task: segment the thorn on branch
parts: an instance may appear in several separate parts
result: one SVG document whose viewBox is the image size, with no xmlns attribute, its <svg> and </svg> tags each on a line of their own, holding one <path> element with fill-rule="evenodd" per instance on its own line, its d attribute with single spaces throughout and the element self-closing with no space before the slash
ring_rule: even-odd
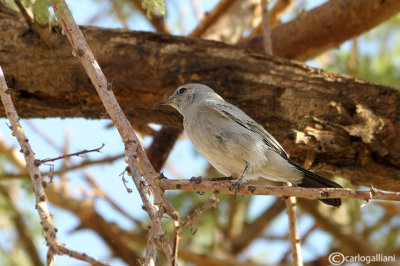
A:
<svg viewBox="0 0 400 266">
<path fill-rule="evenodd" d="M 125 178 L 125 173 L 129 173 L 128 174 L 130 173 L 130 168 L 128 167 L 124 168 L 126 169 L 118 176 L 121 176 L 122 181 L 128 193 L 132 193 L 133 191 L 132 189 L 127 186 L 128 181 Z"/>
<path fill-rule="evenodd" d="M 193 186 L 193 190 L 195 190 L 196 185 L 202 183 L 203 179 L 201 176 L 197 177 L 194 177 L 194 176 L 190 179 L 190 183 L 191 182 Z"/>
<path fill-rule="evenodd" d="M 79 58 L 81 57 L 86 53 L 80 48 L 76 49 L 73 49 L 72 52 L 73 56 Z"/>
<path fill-rule="evenodd" d="M 112 91 L 113 85 L 112 87 L 112 83 L 107 83 L 107 88 L 105 88 L 109 91 Z"/>
<path fill-rule="evenodd" d="M 256 187 L 251 185 L 248 186 L 248 191 L 251 191 L 249 192 L 254 193 L 256 191 Z"/>
<path fill-rule="evenodd" d="M 321 191 L 320 194 L 322 198 L 326 198 L 329 197 L 329 193 L 326 191 Z"/>
<path fill-rule="evenodd" d="M 189 231 L 191 235 L 195 235 L 196 234 L 198 229 L 193 226 L 191 226 L 189 230 Z"/>
<path fill-rule="evenodd" d="M 370 192 L 371 196 L 371 200 L 374 196 L 376 196 L 378 192 L 378 190 L 371 185 Z"/>
<path fill-rule="evenodd" d="M 136 144 L 137 142 L 134 140 L 132 140 L 128 139 L 128 140 L 124 142 L 125 146 L 126 146 L 132 143 Z M 125 148 L 126 150 L 126 147 Z"/>
<path fill-rule="evenodd" d="M 69 157 L 76 156 L 80 156 L 80 155 L 89 153 L 94 152 L 100 152 L 101 150 L 105 145 L 104 142 L 101 146 L 101 147 L 95 149 L 89 150 L 84 150 L 79 152 L 63 155 L 55 158 L 40 160 L 35 160 L 35 165 L 38 166 L 44 163 L 49 162 L 50 162 L 62 159 Z"/>
<path fill-rule="evenodd" d="M 165 173 L 161 172 L 160 173 L 158 177 L 158 179 L 167 179 L 167 177 L 163 174 Z"/>
</svg>

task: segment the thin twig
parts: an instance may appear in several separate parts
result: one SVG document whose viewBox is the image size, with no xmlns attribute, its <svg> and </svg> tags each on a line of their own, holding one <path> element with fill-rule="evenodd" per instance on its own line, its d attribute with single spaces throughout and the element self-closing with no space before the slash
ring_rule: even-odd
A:
<svg viewBox="0 0 400 266">
<path fill-rule="evenodd" d="M 65 247 L 63 244 L 59 243 L 56 237 L 56 230 L 51 219 L 51 215 L 48 210 L 47 198 L 44 189 L 42 181 L 43 181 L 42 177 L 37 165 L 35 164 L 36 160 L 34 156 L 34 153 L 19 121 L 19 117 L 12 101 L 5 79 L 2 69 L 0 68 L 0 94 L 4 109 L 11 124 L 13 134 L 17 139 L 19 143 L 26 162 L 27 167 L 33 186 L 36 202 L 35 206 L 38 212 L 46 241 L 49 246 L 49 250 L 54 250 L 55 253 L 60 254 L 66 254 L 78 259 L 86 261 L 93 264 L 102 265 L 109 265 L 109 264 L 90 257 L 86 255 L 84 257 L 75 255 L 80 254 Z M 52 262 L 53 256 L 50 256 L 47 262 L 49 266 Z"/>
<path fill-rule="evenodd" d="M 380 190 L 373 188 L 369 190 L 356 190 L 344 188 L 310 188 L 279 186 L 244 185 L 237 193 L 237 195 L 269 195 L 281 197 L 284 196 L 292 196 L 300 198 L 315 199 L 338 198 L 347 198 L 360 199 L 368 201 L 373 199 L 376 200 L 387 200 L 400 201 L 400 192 L 392 192 Z M 201 192 L 208 192 L 212 193 L 216 191 L 221 194 L 234 194 L 234 191 L 229 191 L 230 182 L 213 182 L 204 180 L 193 188 L 193 185 L 191 181 L 187 179 L 168 179 L 164 178 L 159 180 L 160 185 L 163 190 L 177 190 Z"/>
<path fill-rule="evenodd" d="M 76 156 L 80 156 L 80 155 L 92 152 L 100 152 L 100 150 L 105 146 L 104 142 L 101 147 L 89 150 L 83 150 L 79 152 L 68 154 L 63 155 L 53 158 L 40 160 L 36 160 L 35 163 L 39 165 L 43 164 L 44 163 L 51 162 L 62 159 L 69 157 Z"/>
<path fill-rule="evenodd" d="M 21 13 L 25 20 L 28 24 L 30 29 L 34 30 L 34 23 L 32 19 L 26 10 L 21 1 L 22 0 L 15 0 L 14 2 L 18 7 Z"/>
<path fill-rule="evenodd" d="M 122 9 L 122 8 L 119 3 L 115 0 L 111 0 L 111 5 L 112 3 L 113 8 L 115 11 L 118 18 L 121 22 L 124 28 L 124 29 L 128 29 L 129 27 L 126 16 L 123 14 Z M 123 5 L 124 3 L 125 2 L 121 3 Z"/>
<path fill-rule="evenodd" d="M 4 184 L 0 183 L 0 194 L 2 194 L 10 208 L 12 212 L 10 216 L 18 232 L 18 238 L 24 249 L 32 264 L 33 265 L 41 265 L 42 261 L 40 260 L 39 253 L 35 245 L 33 237 L 29 231 L 25 221 L 24 216 L 19 209 L 13 198 L 15 195 L 10 188 L 10 187 Z"/>
<path fill-rule="evenodd" d="M 315 224 L 310 228 L 309 228 L 305 234 L 300 238 L 302 238 L 302 242 L 305 243 L 306 239 L 318 228 L 317 224 Z M 278 265 L 287 265 L 289 255 L 290 255 L 292 251 L 291 252 L 292 248 L 288 249 L 282 257 L 282 258 Z M 269 240 L 272 239 L 273 241 L 273 239 L 269 237 L 264 237 Z M 288 237 L 286 236 L 285 236 L 286 238 Z"/>
<path fill-rule="evenodd" d="M 265 231 L 264 229 L 268 227 L 272 222 L 285 208 L 284 201 L 279 198 L 277 198 L 274 203 L 251 223 L 245 225 L 243 229 L 239 235 L 231 239 L 232 245 L 232 251 L 236 254 L 242 251 L 249 245 L 259 236 Z"/>
<path fill-rule="evenodd" d="M 289 237 L 291 245 L 291 249 L 293 257 L 293 265 L 296 266 L 303 266 L 301 248 L 299 233 L 297 225 L 296 206 L 296 198 L 294 197 L 289 197 L 285 200 L 287 213 L 288 215 L 289 233 Z M 286 185 L 291 186 L 290 182 Z"/>
<path fill-rule="evenodd" d="M 191 0 L 191 4 L 196 17 L 198 21 L 201 21 L 204 17 L 204 12 L 201 7 L 201 4 L 196 0 Z"/>
<path fill-rule="evenodd" d="M 88 160 L 90 159 L 85 160 L 78 164 L 70 166 L 63 166 L 56 170 L 52 172 L 44 172 L 43 171 L 42 176 L 47 176 L 51 174 L 56 175 L 58 175 L 63 174 L 70 171 L 79 169 L 98 164 L 112 163 L 117 160 L 123 158 L 124 155 L 117 155 L 115 156 L 108 156 L 98 160 Z M 13 174 L 5 173 L 1 175 L 0 174 L 0 179 L 4 179 L 23 178 L 29 177 L 29 175 L 23 172 L 21 173 Z"/>
<path fill-rule="evenodd" d="M 213 10 L 207 14 L 194 30 L 189 34 L 189 36 L 194 37 L 199 37 L 212 25 L 223 15 L 236 0 L 221 0 Z"/>
<path fill-rule="evenodd" d="M 121 214 L 130 220 L 137 225 L 140 229 L 144 231 L 145 227 L 142 222 L 131 215 L 124 210 L 103 190 L 91 175 L 86 172 L 85 177 L 88 183 L 92 186 L 94 191 L 95 191 L 96 196 L 100 197 L 110 204 L 116 210 Z"/>
<path fill-rule="evenodd" d="M 280 21 L 282 17 L 294 4 L 295 0 L 278 0 L 272 8 L 269 15 L 270 25 L 270 27 L 272 27 L 278 24 Z"/>
<path fill-rule="evenodd" d="M 163 16 L 154 11 L 150 11 L 151 19 L 148 19 L 149 21 L 159 34 L 160 33 L 167 33 L 170 31 L 169 30 L 165 22 L 165 20 Z M 130 1 L 135 8 L 140 12 L 141 12 L 144 17 L 147 18 L 147 10 L 143 9 L 141 3 L 143 2 L 140 0 L 130 0 Z"/>
<path fill-rule="evenodd" d="M 181 230 L 182 229 L 186 226 L 191 225 L 196 218 L 201 214 L 211 208 L 215 208 L 217 203 L 219 202 L 219 199 L 213 196 L 209 201 L 201 206 L 201 207 L 197 208 L 182 221 L 181 222 L 175 221 L 173 223 L 175 231 L 174 238 L 173 260 L 173 264 L 171 265 L 177 265 L 177 261 L 179 245 L 179 234 Z"/>
<path fill-rule="evenodd" d="M 269 7 L 268 9 L 269 0 L 261 0 L 262 12 L 262 16 L 263 20 L 262 24 L 263 30 L 264 50 L 267 55 L 272 55 L 272 46 L 271 33 L 269 15 Z"/>
<path fill-rule="evenodd" d="M 107 112 L 118 130 L 125 145 L 125 153 L 128 160 L 128 171 L 132 178 L 143 202 L 144 208 L 147 212 L 150 218 L 151 223 L 149 232 L 150 244 L 147 248 L 145 260 L 156 262 L 155 244 L 159 244 L 162 248 L 169 263 L 172 264 L 172 250 L 168 239 L 161 226 L 161 218 L 165 211 L 174 219 L 178 219 L 178 215 L 169 204 L 162 190 L 155 182 L 159 175 L 151 165 L 144 150 L 139 141 L 129 121 L 124 114 L 115 97 L 112 91 L 112 87 L 107 81 L 100 67 L 86 41 L 81 31 L 75 21 L 67 5 L 64 0 L 54 0 L 50 1 L 60 25 L 66 34 L 70 42 L 75 56 L 79 59 L 102 101 Z M 155 200 L 159 206 L 157 206 L 152 202 L 148 185 L 150 186 Z M 146 182 L 142 179 L 142 175 L 145 178 Z M 149 259 L 147 255 L 151 256 Z"/>
<path fill-rule="evenodd" d="M 177 227 L 179 230 L 186 226 L 190 225 L 198 216 L 206 211 L 211 208 L 215 208 L 217 203 L 219 202 L 219 199 L 215 197 L 212 197 L 209 201 L 198 208 L 195 209 L 192 213 L 185 217 L 185 219 L 179 223 L 178 227 Z"/>
</svg>

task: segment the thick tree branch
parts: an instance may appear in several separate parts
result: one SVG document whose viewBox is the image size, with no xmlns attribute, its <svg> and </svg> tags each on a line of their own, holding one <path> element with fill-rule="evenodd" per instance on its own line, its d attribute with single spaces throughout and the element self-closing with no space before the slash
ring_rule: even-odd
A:
<svg viewBox="0 0 400 266">
<path fill-rule="evenodd" d="M 180 117 L 171 109 L 153 107 L 154 102 L 166 97 L 178 86 L 187 82 L 200 82 L 208 84 L 229 101 L 241 108 L 278 138 L 294 160 L 302 161 L 307 152 L 315 153 L 315 163 L 311 168 L 318 168 L 326 174 L 343 176 L 355 184 L 372 185 L 377 188 L 389 190 L 400 190 L 400 139 L 398 135 L 400 130 L 400 92 L 394 89 L 311 68 L 295 62 L 265 56 L 259 53 L 209 41 L 149 33 L 91 28 L 83 28 L 86 36 L 103 69 L 116 89 L 117 98 L 130 120 L 135 120 L 135 124 L 154 122 L 171 127 L 181 127 Z M 71 54 L 71 49 L 59 31 L 55 29 L 52 39 L 58 48 L 54 49 L 42 46 L 34 41 L 36 37 L 29 32 L 26 24 L 17 19 L 18 15 L 0 3 L 0 44 L 0 62 L 4 62 L 4 66 L 16 105 L 22 117 L 75 117 L 98 118 L 104 117 L 104 108 L 81 67 Z"/>
<path fill-rule="evenodd" d="M 379 1 L 361 0 L 354 1 L 342 0 L 331 0 L 326 3 L 301 15 L 292 21 L 277 26 L 273 29 L 272 34 L 273 51 L 275 55 L 279 55 L 282 57 L 304 61 L 311 59 L 325 51 L 336 48 L 345 41 L 353 38 L 371 29 L 395 15 L 400 11 L 400 2 L 396 0 Z M 243 42 L 240 45 L 262 51 L 263 47 L 262 34 Z"/>
</svg>

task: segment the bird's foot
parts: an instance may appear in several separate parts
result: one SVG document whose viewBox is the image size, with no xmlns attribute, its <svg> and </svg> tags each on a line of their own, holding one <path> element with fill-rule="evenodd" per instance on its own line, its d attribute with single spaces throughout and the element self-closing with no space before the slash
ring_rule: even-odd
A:
<svg viewBox="0 0 400 266">
<path fill-rule="evenodd" d="M 231 183 L 230 187 L 229 185 L 229 190 L 232 191 L 234 190 L 234 199 L 236 199 L 237 193 L 243 186 L 244 182 L 245 184 L 245 179 L 243 178 L 239 178 L 239 179 Z"/>
<path fill-rule="evenodd" d="M 202 176 L 195 177 L 193 176 L 190 180 L 191 184 L 192 182 L 193 190 L 195 190 L 197 184 L 198 184 L 202 183 L 205 178 L 201 177 Z"/>
</svg>

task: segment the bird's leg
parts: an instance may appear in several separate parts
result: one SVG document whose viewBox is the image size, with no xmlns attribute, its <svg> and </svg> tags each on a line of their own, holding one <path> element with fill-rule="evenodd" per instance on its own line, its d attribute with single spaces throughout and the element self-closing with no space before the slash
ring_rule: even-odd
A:
<svg viewBox="0 0 400 266">
<path fill-rule="evenodd" d="M 196 185 L 201 183 L 203 180 L 210 181 L 225 181 L 234 179 L 231 177 L 233 176 L 223 177 L 208 178 L 204 178 L 200 176 L 198 177 L 192 177 L 190 180 L 193 186 L 193 189 L 195 189 Z"/>
<path fill-rule="evenodd" d="M 231 177 L 233 176 L 228 176 L 226 177 L 221 177 L 209 178 L 206 180 L 211 181 L 226 181 L 234 179 Z"/>
<path fill-rule="evenodd" d="M 204 178 L 200 176 L 198 177 L 194 177 L 194 176 L 190 179 L 190 183 L 191 182 L 193 186 L 193 190 L 195 190 L 196 185 L 202 183 L 202 182 Z"/>
<path fill-rule="evenodd" d="M 242 185 L 245 181 L 245 179 L 244 178 L 249 168 L 249 165 L 247 161 L 246 164 L 246 165 L 244 170 L 242 174 L 239 179 L 237 179 L 234 183 L 233 181 L 229 187 L 229 189 L 231 192 L 234 188 L 234 199 L 236 199 L 236 196 L 238 191 L 242 186 Z"/>
</svg>

